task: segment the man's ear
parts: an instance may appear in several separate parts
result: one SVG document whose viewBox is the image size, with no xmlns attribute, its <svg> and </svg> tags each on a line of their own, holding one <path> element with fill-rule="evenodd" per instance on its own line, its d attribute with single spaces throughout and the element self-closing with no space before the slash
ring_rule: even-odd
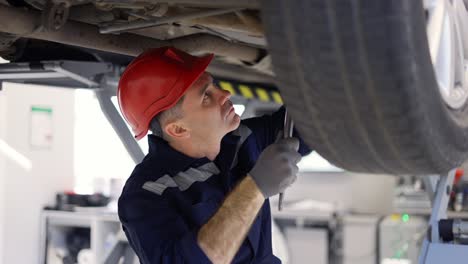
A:
<svg viewBox="0 0 468 264">
<path fill-rule="evenodd" d="M 190 136 L 190 134 L 189 130 L 185 128 L 183 124 L 179 122 L 170 122 L 164 126 L 164 132 L 168 135 L 174 138 L 186 138 Z"/>
</svg>

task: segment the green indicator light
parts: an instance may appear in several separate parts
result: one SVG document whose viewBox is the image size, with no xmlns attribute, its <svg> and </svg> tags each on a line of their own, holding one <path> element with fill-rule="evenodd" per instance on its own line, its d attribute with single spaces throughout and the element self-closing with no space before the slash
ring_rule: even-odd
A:
<svg viewBox="0 0 468 264">
<path fill-rule="evenodd" d="M 403 214 L 401 217 L 402 221 L 406 223 L 407 222 L 408 222 L 410 218 L 409 214 Z"/>
</svg>

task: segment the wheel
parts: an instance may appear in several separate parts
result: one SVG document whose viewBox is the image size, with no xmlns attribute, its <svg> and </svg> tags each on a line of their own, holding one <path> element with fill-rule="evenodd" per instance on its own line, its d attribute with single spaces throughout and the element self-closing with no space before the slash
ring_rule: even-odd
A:
<svg viewBox="0 0 468 264">
<path fill-rule="evenodd" d="M 266 0 L 262 4 L 262 15 L 278 87 L 303 139 L 321 155 L 334 164 L 350 171 L 377 173 L 412 174 L 446 173 L 468 158 L 468 84 L 465 71 L 468 42 L 468 14 L 463 0 L 393 0 L 300 0 L 296 1 Z"/>
</svg>

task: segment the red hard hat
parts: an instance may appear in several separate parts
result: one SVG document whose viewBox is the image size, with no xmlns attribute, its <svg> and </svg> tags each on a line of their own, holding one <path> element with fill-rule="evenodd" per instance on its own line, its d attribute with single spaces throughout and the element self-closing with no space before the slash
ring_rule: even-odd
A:
<svg viewBox="0 0 468 264">
<path fill-rule="evenodd" d="M 126 120 L 131 126 L 137 140 L 139 140 L 147 134 L 150 121 L 159 113 L 175 105 L 179 99 L 183 96 L 187 89 L 201 76 L 213 58 L 213 54 L 202 57 L 196 57 L 172 47 L 163 47 L 149 50 L 143 53 L 131 62 L 122 75 L 119 82 L 117 95 L 120 108 Z"/>
</svg>

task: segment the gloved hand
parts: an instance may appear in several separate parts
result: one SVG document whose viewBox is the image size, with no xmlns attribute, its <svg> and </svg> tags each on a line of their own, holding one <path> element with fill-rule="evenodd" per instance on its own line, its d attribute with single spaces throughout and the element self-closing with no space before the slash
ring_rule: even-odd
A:
<svg viewBox="0 0 468 264">
<path fill-rule="evenodd" d="M 270 197 L 282 192 L 296 180 L 298 169 L 297 164 L 302 158 L 298 152 L 299 146 L 299 140 L 295 138 L 289 138 L 285 139 L 281 139 L 267 147 L 260 155 L 255 165 L 249 173 L 262 193 L 265 198 Z"/>
</svg>

